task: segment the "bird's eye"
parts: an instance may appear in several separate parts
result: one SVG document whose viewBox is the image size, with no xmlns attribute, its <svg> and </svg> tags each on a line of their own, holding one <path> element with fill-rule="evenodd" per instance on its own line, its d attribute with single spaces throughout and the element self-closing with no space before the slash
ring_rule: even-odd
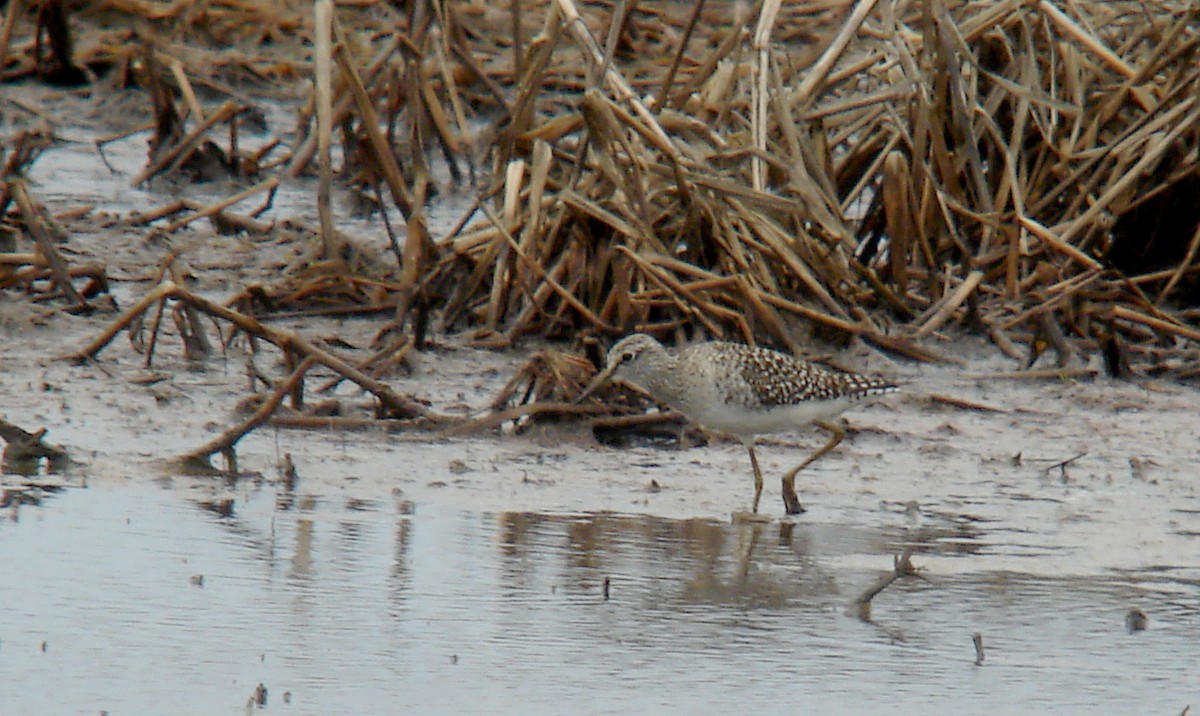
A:
<svg viewBox="0 0 1200 716">
<path fill-rule="evenodd" d="M 621 363 L 628 363 L 632 361 L 635 356 L 634 352 L 627 352 L 621 355 Z"/>
</svg>

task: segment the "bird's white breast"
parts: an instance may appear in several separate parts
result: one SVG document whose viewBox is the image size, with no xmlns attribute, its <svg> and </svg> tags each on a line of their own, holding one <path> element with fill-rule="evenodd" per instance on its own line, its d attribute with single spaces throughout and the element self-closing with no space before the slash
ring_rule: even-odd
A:
<svg viewBox="0 0 1200 716">
<path fill-rule="evenodd" d="M 850 398 L 842 397 L 830 400 L 813 400 L 791 405 L 749 408 L 733 403 L 679 406 L 683 412 L 696 422 L 710 429 L 740 436 L 780 432 L 802 428 L 816 420 L 829 419 L 845 411 L 852 403 Z"/>
</svg>

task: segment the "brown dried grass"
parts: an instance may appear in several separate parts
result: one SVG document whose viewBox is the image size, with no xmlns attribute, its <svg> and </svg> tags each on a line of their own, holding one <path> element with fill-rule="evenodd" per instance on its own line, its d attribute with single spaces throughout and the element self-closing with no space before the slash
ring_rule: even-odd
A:
<svg viewBox="0 0 1200 716">
<path fill-rule="evenodd" d="M 399 278 L 390 282 L 400 318 L 423 328 L 435 314 L 445 330 L 468 326 L 501 345 L 531 334 L 561 339 L 644 330 L 662 335 L 694 333 L 800 349 L 811 338 L 862 338 L 895 354 L 931 360 L 958 326 L 985 333 L 1005 352 L 1031 359 L 1047 344 L 1064 356 L 1102 352 L 1110 362 L 1188 374 L 1200 335 L 1200 263 L 1200 8 L 1186 0 L 1147 2 L 779 2 L 532 2 L 393 5 L 365 0 L 336 9 L 328 107 L 346 156 L 342 177 L 389 197 L 408 223 Z M 77 51 L 77 63 L 135 81 L 146 69 L 133 47 L 152 40 L 162 81 L 238 93 L 293 92 L 314 69 L 313 19 L 308 5 L 268 2 L 187 5 L 112 0 L 86 9 L 101 39 Z M 423 219 L 435 160 L 480 188 L 478 208 L 449 236 L 430 236 Z M 315 171 L 318 103 L 310 93 L 296 120 L 299 133 L 286 157 L 255 169 L 295 175 Z M 30 44 L 6 30 L 10 76 L 34 71 Z"/>
<path fill-rule="evenodd" d="M 1074 3 L 1067 13 L 1048 3 L 762 3 L 738 18 L 735 5 L 619 5 L 611 10 L 557 0 L 532 41 L 510 114 L 492 148 L 494 184 L 484 200 L 497 208 L 442 244 L 447 250 L 431 273 L 462 277 L 448 298 L 446 324 L 464 321 L 508 336 L 692 332 L 797 348 L 809 334 L 856 336 L 909 357 L 931 358 L 947 326 L 962 325 L 987 333 L 1011 353 L 1023 341 L 1034 358 L 1052 324 L 1059 351 L 1090 353 L 1112 346 L 1163 367 L 1161 349 L 1195 350 L 1196 251 L 1200 241 L 1200 10 L 1188 3 Z M 619 31 L 603 23 L 625 15 Z M 484 64 L 502 64 L 499 50 Z"/>
</svg>

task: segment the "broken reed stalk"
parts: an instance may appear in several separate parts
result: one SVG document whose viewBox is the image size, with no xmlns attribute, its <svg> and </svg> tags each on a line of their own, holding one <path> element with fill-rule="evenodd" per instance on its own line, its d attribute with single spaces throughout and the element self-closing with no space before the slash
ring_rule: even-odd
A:
<svg viewBox="0 0 1200 716">
<path fill-rule="evenodd" d="M 963 303 L 971 293 L 975 291 L 982 281 L 984 276 L 983 271 L 975 270 L 970 273 L 951 294 L 947 294 L 940 304 L 934 304 L 938 308 L 914 333 L 914 338 L 924 338 L 940 328 Z"/>
<path fill-rule="evenodd" d="M 705 4 L 705 0 L 693 0 L 693 8 L 674 54 L 670 67 L 663 77 L 661 85 L 655 99 L 654 106 L 660 110 L 668 106 L 671 88 L 694 33 Z"/>
<path fill-rule="evenodd" d="M 871 603 L 874 597 L 900 578 L 908 576 L 920 576 L 918 570 L 911 562 L 913 547 L 906 547 L 901 554 L 895 556 L 893 570 L 879 579 L 862 593 L 854 603 L 858 609 L 860 617 L 864 619 L 870 619 Z"/>
<path fill-rule="evenodd" d="M 1039 0 L 1037 7 L 1043 13 L 1061 30 L 1069 37 L 1078 41 L 1086 48 L 1127 79 L 1137 76 L 1138 72 L 1128 65 L 1089 32 L 1081 27 L 1051 2 L 1044 0 Z"/>
<path fill-rule="evenodd" d="M 330 20 L 336 41 L 333 51 L 333 55 L 341 71 L 359 114 L 361 124 L 367 134 L 374 158 L 378 163 L 393 200 L 407 220 L 414 209 L 413 199 L 405 183 L 389 143 L 383 133 L 378 115 L 350 54 L 346 35 L 336 17 L 331 15 Z M 411 237 L 406 245 L 406 254 L 415 248 Z"/>
<path fill-rule="evenodd" d="M 266 190 L 268 194 L 264 207 L 255 210 L 252 215 L 257 215 L 269 207 L 273 195 L 278 188 L 277 178 L 272 178 L 224 200 L 207 205 L 188 199 L 175 200 L 144 213 L 136 213 L 129 218 L 130 225 L 146 225 L 184 211 L 191 211 L 196 213 L 172 223 L 162 229 L 163 233 L 169 234 L 201 218 L 215 217 L 221 223 L 249 233 L 260 235 L 270 232 L 274 225 L 273 222 L 259 221 L 249 216 L 234 214 L 224 211 L 230 206 L 243 200 L 256 193 Z M 176 250 L 177 254 L 184 252 Z"/>
<path fill-rule="evenodd" d="M 204 112 L 189 81 L 182 61 L 173 58 L 170 62 L 170 70 L 179 87 L 189 112 L 196 122 L 204 122 Z"/>
<path fill-rule="evenodd" d="M 587 306 L 578 301 L 573 294 L 547 276 L 541 266 L 524 254 L 515 240 L 491 209 L 485 204 L 481 204 L 480 207 L 497 228 L 507 245 L 519 259 L 523 263 L 532 271 L 547 282 L 562 298 L 566 302 L 570 304 L 583 316 L 590 317 L 594 325 L 603 329 L 607 327 L 605 323 L 594 316 Z"/>
<path fill-rule="evenodd" d="M 395 393 L 389 386 L 365 374 L 342 359 L 315 345 L 295 332 L 272 327 L 232 309 L 204 298 L 168 280 L 161 283 L 146 294 L 107 327 L 96 339 L 80 350 L 61 357 L 67 360 L 82 362 L 92 359 L 120 332 L 157 302 L 171 299 L 184 302 L 213 317 L 232 323 L 237 329 L 271 343 L 281 350 L 305 357 L 311 356 L 319 363 L 357 384 L 378 399 L 381 406 L 381 418 L 419 419 L 437 424 L 446 418 L 430 411 L 418 402 Z"/>
<path fill-rule="evenodd" d="M 341 265 L 344 261 L 339 238 L 334 229 L 331 203 L 332 183 L 332 160 L 331 156 L 332 130 L 332 54 L 331 43 L 333 10 L 331 0 L 317 0 L 314 6 L 315 14 L 314 26 L 315 40 L 315 100 L 317 113 L 318 161 L 319 173 L 317 197 L 317 207 L 322 240 L 326 259 Z"/>
<path fill-rule="evenodd" d="M 178 332 L 184 346 L 185 356 L 190 359 L 199 359 L 212 353 L 212 346 L 208 339 L 206 330 L 201 320 L 197 309 L 192 303 L 182 302 L 173 314 L 176 320 Z M 172 278 L 178 285 L 183 285 L 185 278 L 173 256 L 166 267 Z"/>
<path fill-rule="evenodd" d="M 149 329 L 149 337 L 145 347 L 145 356 L 143 368 L 148 370 L 152 367 L 158 339 L 160 332 L 161 321 L 166 309 L 168 298 L 164 295 L 157 302 L 157 307 Z M 140 326 L 141 316 L 145 311 L 141 311 L 136 317 Z"/>
<path fill-rule="evenodd" d="M 220 452 L 227 460 L 227 473 L 238 474 L 235 446 L 240 439 L 268 420 L 286 396 L 290 395 L 300 386 L 307 371 L 317 363 L 317 357 L 310 355 L 305 357 L 286 379 L 279 384 L 268 398 L 247 418 L 240 423 L 228 429 L 212 440 L 181 457 L 182 463 L 191 469 L 212 470 L 211 456 Z"/>
<path fill-rule="evenodd" d="M 79 294 L 72 282 L 69 267 L 55 247 L 53 239 L 44 224 L 37 206 L 29 195 L 23 180 L 9 180 L 8 189 L 15 201 L 25 221 L 25 226 L 34 239 L 39 251 L 48 263 L 56 285 L 70 303 L 81 310 L 88 310 L 90 306 L 84 297 Z"/>
<path fill-rule="evenodd" d="M 273 177 L 224 199 L 204 207 L 190 215 L 172 222 L 162 229 L 165 233 L 170 234 L 198 220 L 221 214 L 224 210 L 257 194 L 264 192 L 274 192 L 278 187 L 281 180 L 277 177 Z M 182 207 L 187 208 L 184 203 Z"/>
</svg>

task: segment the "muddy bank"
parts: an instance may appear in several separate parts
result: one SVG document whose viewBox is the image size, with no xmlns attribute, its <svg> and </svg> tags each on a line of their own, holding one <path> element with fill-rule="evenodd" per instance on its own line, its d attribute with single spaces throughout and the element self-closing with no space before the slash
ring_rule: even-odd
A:
<svg viewBox="0 0 1200 716">
<path fill-rule="evenodd" d="M 1193 553 L 1197 536 L 1194 435 L 1200 433 L 1196 388 L 1170 380 L 1038 379 L 989 376 L 1012 373 L 1019 365 L 996 354 L 982 339 L 957 334 L 938 343 L 937 350 L 962 360 L 962 365 L 926 365 L 889 357 L 860 342 L 835 356 L 842 365 L 895 378 L 905 385 L 901 393 L 849 416 L 852 438 L 799 477 L 806 522 L 851 522 L 874 526 L 957 523 L 985 526 L 994 545 L 978 568 L 1077 573 L 1156 566 L 1193 569 L 1178 556 Z M 427 431 L 332 432 L 261 428 L 239 443 L 240 468 L 279 480 L 278 463 L 290 453 L 305 491 L 378 499 L 396 493 L 412 500 L 481 511 L 613 512 L 724 519 L 747 506 L 751 492 L 750 468 L 740 445 L 713 437 L 707 446 L 693 446 L 697 438 L 615 448 L 598 444 L 585 421 L 566 420 L 514 436 L 511 430 L 446 438 Z M 246 343 L 240 342 L 200 362 L 185 359 L 174 322 L 164 320 L 162 344 L 150 370 L 122 335 L 90 365 L 54 360 L 91 340 L 112 317 L 54 312 L 15 297 L 0 304 L 0 389 L 8 398 L 4 416 L 29 430 L 49 428 L 48 440 L 66 445 L 79 464 L 69 479 L 117 483 L 176 477 L 195 490 L 220 492 L 224 481 L 177 477 L 169 461 L 234 423 L 248 384 Z M 110 129 L 105 102 L 90 106 L 31 86 L 23 99 L 81 111 L 83 120 L 34 164 L 29 182 L 71 229 L 64 253 L 107 260 L 116 301 L 124 307 L 147 291 L 167 247 L 120 219 L 140 209 L 169 202 L 175 190 L 170 184 L 128 185 L 145 158 L 145 135 L 108 145 L 102 161 L 92 141 Z M 437 336 L 429 350 L 411 353 L 412 372 L 394 371 L 385 382 L 447 414 L 465 415 L 483 409 L 540 343 L 531 339 L 506 352 L 469 348 L 465 336 Z M 295 247 L 263 237 L 219 234 L 205 223 L 193 226 L 183 269 L 189 288 L 218 300 L 248 282 L 269 279 L 290 261 Z M 271 324 L 334 347 L 352 362 L 371 354 L 371 342 L 392 317 L 278 318 Z M 780 475 L 821 442 L 819 435 L 804 430 L 765 441 L 760 453 L 767 475 Z M 269 218 L 315 221 L 312 180 L 298 179 L 282 185 Z M 377 221 L 338 211 L 338 228 L 386 255 L 387 238 Z M 456 223 L 469 203 L 463 196 L 446 195 L 429 213 L 430 226 Z M 371 403 L 360 390 L 343 382 L 332 395 L 353 407 Z M 781 515 L 777 483 L 769 480 L 763 503 L 768 514 Z M 264 353 L 260 368 L 279 376 L 285 370 Z M 95 204 L 94 212 L 70 218 L 81 204 Z M 1099 357 L 1069 367 L 1101 369 Z M 335 193 L 335 205 L 349 207 L 349 197 Z"/>
<path fill-rule="evenodd" d="M 841 447 L 801 475 L 798 485 L 809 511 L 797 520 L 803 523 L 853 523 L 877 527 L 962 526 L 982 548 L 978 560 L 954 563 L 955 569 L 1087 574 L 1112 570 L 1158 568 L 1193 575 L 1196 565 L 1179 557 L 1193 553 L 1200 531 L 1195 479 L 1196 390 L 1170 382 L 1016 380 L 974 376 L 982 367 L 1009 368 L 980 356 L 971 369 L 918 367 L 888 361 L 865 350 L 842 360 L 898 377 L 904 392 L 847 416 L 854 433 Z M 445 438 L 427 432 L 321 431 L 261 428 L 239 443 L 240 467 L 268 481 L 282 481 L 279 462 L 291 454 L 302 492 L 376 500 L 399 496 L 417 503 L 478 511 L 597 512 L 725 519 L 748 505 L 752 490 L 748 461 L 739 443 L 713 437 L 708 445 L 644 444 L 619 448 L 598 444 L 582 419 L 516 435 L 490 434 Z M 155 372 L 143 370 L 139 356 L 118 344 L 93 364 L 78 366 L 44 357 L 88 338 L 104 320 L 59 315 L 47 325 L 8 330 L 0 386 L 12 400 L 4 415 L 18 425 L 49 428 L 49 440 L 69 447 L 78 464 L 64 476 L 75 483 L 112 484 L 166 480 L 203 494 L 227 491 L 226 479 L 183 477 L 171 461 L 229 425 L 246 385 L 244 362 L 234 354 L 196 366 L 164 359 Z M 396 389 L 422 396 L 446 412 L 478 410 L 505 383 L 523 352 L 497 353 L 448 344 L 420 355 L 412 375 L 390 379 Z M 819 435 L 804 430 L 764 441 L 760 454 L 767 475 L 779 475 L 821 442 Z M 306 335 L 369 336 L 377 322 L 361 319 L 295 326 Z M 763 511 L 782 516 L 777 482 L 768 480 Z M 963 410 L 930 397 L 948 396 L 993 407 L 994 411 Z M 987 350 L 963 337 L 959 351 Z M 346 400 L 364 399 L 345 387 Z"/>
</svg>

